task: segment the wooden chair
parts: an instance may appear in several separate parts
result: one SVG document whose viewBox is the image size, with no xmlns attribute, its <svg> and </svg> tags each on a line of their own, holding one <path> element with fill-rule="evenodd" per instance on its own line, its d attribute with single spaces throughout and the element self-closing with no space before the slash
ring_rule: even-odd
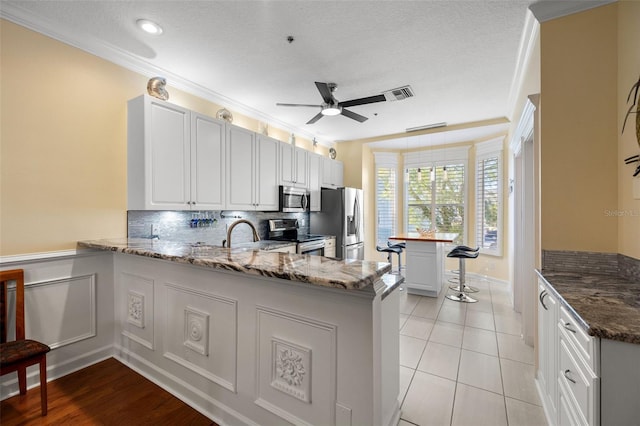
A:
<svg viewBox="0 0 640 426">
<path fill-rule="evenodd" d="M 46 366 L 46 354 L 51 349 L 46 345 L 33 340 L 25 339 L 24 308 L 24 274 L 22 269 L 0 271 L 0 314 L 1 318 L 0 339 L 0 376 L 16 371 L 18 375 L 19 390 L 21 395 L 26 394 L 26 368 L 32 365 L 39 364 L 40 372 L 41 408 L 42 416 L 47 415 L 47 389 Z M 8 312 L 7 288 L 10 281 L 16 281 L 15 314 L 15 340 L 7 342 Z"/>
</svg>

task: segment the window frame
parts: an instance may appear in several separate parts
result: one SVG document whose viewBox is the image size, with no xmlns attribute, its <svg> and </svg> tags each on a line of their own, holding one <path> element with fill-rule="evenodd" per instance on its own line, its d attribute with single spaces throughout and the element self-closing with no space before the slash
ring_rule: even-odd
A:
<svg viewBox="0 0 640 426">
<path fill-rule="evenodd" d="M 492 140 L 476 144 L 475 173 L 475 218 L 474 235 L 475 245 L 480 248 L 480 253 L 486 255 L 502 257 L 504 249 L 504 188 L 504 163 L 503 165 L 504 138 L 491 139 Z M 497 158 L 497 223 L 496 248 L 484 248 L 481 236 L 483 233 L 480 228 L 484 229 L 484 207 L 483 203 L 484 197 L 480 197 L 480 191 L 485 189 L 480 187 L 480 174 L 484 169 L 483 162 L 493 158 Z"/>
<path fill-rule="evenodd" d="M 379 214 L 378 191 L 379 168 L 393 169 L 393 179 L 394 191 L 393 208 L 392 229 L 392 233 L 390 236 L 397 233 L 399 216 L 397 213 L 398 211 L 398 199 L 399 195 L 398 188 L 399 183 L 398 172 L 398 154 L 390 152 L 374 152 L 375 166 L 375 173 L 374 177 L 375 181 L 375 234 L 376 246 L 382 242 L 379 237 Z M 387 239 L 383 242 L 386 243 Z"/>
<path fill-rule="evenodd" d="M 409 182 L 406 172 L 411 168 L 422 168 L 426 170 L 426 178 L 430 179 L 429 173 L 432 167 L 439 167 L 456 164 L 462 164 L 464 168 L 463 188 L 468 188 L 469 171 L 468 156 L 469 146 L 462 147 L 431 149 L 413 152 L 405 153 L 403 167 L 405 175 L 403 192 L 404 220 L 404 232 L 414 232 L 414 230 L 409 231 L 409 198 L 408 194 Z M 458 238 L 464 245 L 467 240 L 469 224 L 469 191 L 465 189 L 463 193 L 462 205 L 464 210 L 463 220 L 462 233 Z M 432 198 L 431 206 L 438 207 L 437 198 Z"/>
</svg>

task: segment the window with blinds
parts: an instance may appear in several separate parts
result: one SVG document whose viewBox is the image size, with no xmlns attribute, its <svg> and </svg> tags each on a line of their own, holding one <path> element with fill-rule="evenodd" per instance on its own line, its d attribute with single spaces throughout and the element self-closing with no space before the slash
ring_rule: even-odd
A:
<svg viewBox="0 0 640 426">
<path fill-rule="evenodd" d="M 397 155 L 389 153 L 374 153 L 376 161 L 376 237 L 377 245 L 386 245 L 388 238 L 396 233 L 397 215 Z"/>
<path fill-rule="evenodd" d="M 478 156 L 476 170 L 476 245 L 481 248 L 482 252 L 488 254 L 501 255 L 501 222 L 501 154 L 494 152 Z"/>
<path fill-rule="evenodd" d="M 451 162 L 441 162 L 425 163 L 419 167 L 410 167 L 406 169 L 406 190 L 407 232 L 415 232 L 417 228 L 430 229 L 435 229 L 439 232 L 450 232 L 459 234 L 456 243 L 464 240 L 465 214 L 465 162 L 459 161 Z"/>
</svg>

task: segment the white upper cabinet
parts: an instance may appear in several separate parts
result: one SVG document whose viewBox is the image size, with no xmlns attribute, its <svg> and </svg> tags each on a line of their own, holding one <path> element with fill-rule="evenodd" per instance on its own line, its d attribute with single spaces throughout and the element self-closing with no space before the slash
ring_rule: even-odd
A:
<svg viewBox="0 0 640 426">
<path fill-rule="evenodd" d="M 326 157 L 322 157 L 322 181 L 321 186 L 327 188 L 334 188 L 343 187 L 343 163 L 339 161 Z"/>
<path fill-rule="evenodd" d="M 208 210 L 221 210 L 225 208 L 225 151 L 226 147 L 225 138 L 225 122 L 220 120 L 192 112 L 191 127 L 191 205 L 193 209 Z"/>
<path fill-rule="evenodd" d="M 309 167 L 309 185 L 308 187 L 310 195 L 310 211 L 321 211 L 321 191 L 322 169 L 322 156 L 314 153 L 309 153 L 308 163 Z"/>
<path fill-rule="evenodd" d="M 146 95 L 128 101 L 128 210 L 178 210 L 201 209 L 221 209 L 224 198 L 224 122 L 197 114 L 183 108 Z"/>
<path fill-rule="evenodd" d="M 282 142 L 280 145 L 280 156 L 281 166 L 280 184 L 286 186 L 292 186 L 302 188 L 308 188 L 308 151 L 294 146 L 290 144 Z"/>
<path fill-rule="evenodd" d="M 267 211 L 277 211 L 279 208 L 279 195 L 278 191 L 279 181 L 279 155 L 280 143 L 278 140 L 258 134 L 256 136 L 257 179 L 256 186 L 256 201 L 258 210 Z"/>
<path fill-rule="evenodd" d="M 226 209 L 245 210 L 278 210 L 278 175 L 279 141 L 260 135 L 248 130 L 232 125 L 227 125 L 227 195 Z"/>
</svg>

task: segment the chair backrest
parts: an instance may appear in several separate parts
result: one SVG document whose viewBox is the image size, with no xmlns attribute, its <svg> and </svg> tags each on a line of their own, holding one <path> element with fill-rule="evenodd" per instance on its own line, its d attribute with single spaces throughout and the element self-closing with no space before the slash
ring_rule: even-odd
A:
<svg viewBox="0 0 640 426">
<path fill-rule="evenodd" d="M 24 271 L 21 269 L 0 271 L 0 320 L 1 324 L 0 337 L 0 342 L 5 343 L 8 337 L 9 315 L 8 292 L 8 287 L 10 282 L 16 282 L 15 313 L 15 340 L 25 340 L 24 313 Z"/>
</svg>

